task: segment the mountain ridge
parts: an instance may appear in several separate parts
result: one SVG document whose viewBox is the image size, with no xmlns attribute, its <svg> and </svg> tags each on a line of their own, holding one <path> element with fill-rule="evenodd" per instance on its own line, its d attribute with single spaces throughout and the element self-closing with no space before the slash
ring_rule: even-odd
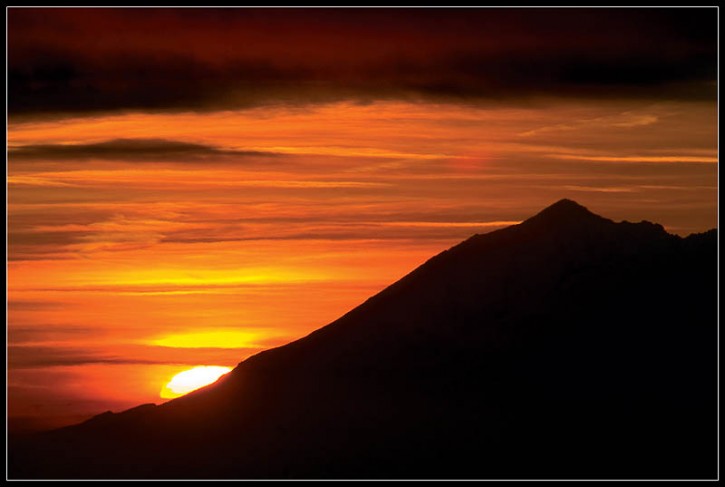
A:
<svg viewBox="0 0 725 487">
<path fill-rule="evenodd" d="M 215 384 L 158 406 L 137 408 L 57 431 L 32 447 L 43 452 L 45 471 L 75 475 L 98 473 L 115 478 L 152 478 L 213 476 L 217 478 L 405 478 L 416 472 L 424 478 L 535 478 L 701 476 L 712 473 L 714 450 L 708 446 L 713 419 L 715 284 L 716 230 L 685 238 L 668 234 L 659 224 L 612 222 L 569 200 L 561 200 L 518 225 L 472 237 L 428 260 L 409 274 L 328 325 L 286 345 L 251 356 Z M 93 472 L 82 471 L 73 456 L 60 466 L 46 459 L 71 446 L 88 455 L 92 445 L 112 439 L 119 445 L 138 444 L 136 435 L 151 435 L 150 445 L 175 445 L 153 465 L 144 462 L 142 452 L 150 452 L 148 445 L 133 453 L 120 449 L 114 450 L 119 458 L 97 458 Z M 196 437 L 222 446 L 219 458 L 190 441 Z M 14 471 L 30 477 L 19 446 L 13 458 Z M 660 431 L 657 422 L 684 414 L 688 417 Z M 618 435 L 629 435 L 629 444 L 622 444 Z"/>
</svg>

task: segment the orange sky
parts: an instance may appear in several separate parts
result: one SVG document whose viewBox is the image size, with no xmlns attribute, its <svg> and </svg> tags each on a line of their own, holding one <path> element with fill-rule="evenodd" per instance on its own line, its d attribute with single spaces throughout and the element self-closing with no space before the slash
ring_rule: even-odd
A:
<svg viewBox="0 0 725 487">
<path fill-rule="evenodd" d="M 160 390 L 175 373 L 197 365 L 234 366 L 249 355 L 303 336 L 335 319 L 441 251 L 470 236 L 517 223 L 561 198 L 570 198 L 611 219 L 659 222 L 670 232 L 685 236 L 717 225 L 717 105 L 708 97 L 575 96 L 546 93 L 509 103 L 386 96 L 363 100 L 338 96 L 322 101 L 218 105 L 195 111 L 180 104 L 168 110 L 145 106 L 120 108 L 109 100 L 107 108 L 63 111 L 62 104 L 43 91 L 54 111 L 42 114 L 34 104 L 12 109 L 8 131 L 8 413 L 18 424 L 55 425 L 148 402 L 161 402 Z M 315 52 L 315 64 L 325 64 L 324 33 L 300 47 Z M 31 24 L 52 40 L 64 17 L 58 13 L 58 24 Z M 21 53 L 31 38 L 11 29 L 9 39 Z M 204 59 L 224 39 L 221 35 L 193 54 Z M 446 53 L 455 38 L 441 34 L 441 45 L 427 39 Z M 281 48 L 257 38 L 271 56 Z M 84 48 L 69 41 L 62 48 L 78 54 Z M 547 48 L 553 52 L 565 42 L 553 37 Z M 24 96 L 21 88 L 10 88 L 10 100 Z M 354 45 L 368 54 L 378 43 Z M 157 44 L 170 58 L 175 48 Z M 191 22 L 162 18 L 156 22 Z M 132 21 L 120 15 L 121 26 Z"/>
</svg>

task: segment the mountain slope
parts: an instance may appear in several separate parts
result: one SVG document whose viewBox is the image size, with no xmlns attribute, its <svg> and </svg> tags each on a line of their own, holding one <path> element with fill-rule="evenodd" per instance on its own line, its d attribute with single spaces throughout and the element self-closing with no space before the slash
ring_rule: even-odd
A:
<svg viewBox="0 0 725 487">
<path fill-rule="evenodd" d="M 715 230 L 681 239 L 653 223 L 616 223 L 596 215 L 572 201 L 561 200 L 521 224 L 471 238 L 437 256 L 336 321 L 293 343 L 252 356 L 214 385 L 159 406 L 148 405 L 119 414 L 106 414 L 82 424 L 11 444 L 10 478 L 693 478 L 716 476 L 717 238 Z"/>
</svg>

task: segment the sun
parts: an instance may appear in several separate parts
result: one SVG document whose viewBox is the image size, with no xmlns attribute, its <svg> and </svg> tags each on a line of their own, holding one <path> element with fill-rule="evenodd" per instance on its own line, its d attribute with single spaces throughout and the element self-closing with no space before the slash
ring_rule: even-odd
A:
<svg viewBox="0 0 725 487">
<path fill-rule="evenodd" d="M 220 366 L 199 366 L 183 371 L 175 375 L 160 391 L 160 397 L 167 399 L 176 398 L 214 382 L 222 376 L 232 370 L 230 367 Z"/>
</svg>

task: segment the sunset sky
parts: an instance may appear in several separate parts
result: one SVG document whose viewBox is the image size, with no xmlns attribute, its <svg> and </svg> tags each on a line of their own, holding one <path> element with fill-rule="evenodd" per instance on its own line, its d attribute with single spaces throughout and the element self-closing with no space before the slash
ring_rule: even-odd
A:
<svg viewBox="0 0 725 487">
<path fill-rule="evenodd" d="M 684 236 L 717 226 L 717 12 L 716 8 L 628 9 L 319 9 L 148 9 L 9 9 L 7 38 L 8 412 L 13 428 L 55 426 L 149 402 L 162 403 L 161 390 L 176 373 L 201 365 L 232 367 L 253 353 L 297 339 L 330 322 L 440 252 L 470 236 L 515 224 L 562 198 L 569 198 L 610 219 L 660 222 L 669 232 Z"/>
</svg>

